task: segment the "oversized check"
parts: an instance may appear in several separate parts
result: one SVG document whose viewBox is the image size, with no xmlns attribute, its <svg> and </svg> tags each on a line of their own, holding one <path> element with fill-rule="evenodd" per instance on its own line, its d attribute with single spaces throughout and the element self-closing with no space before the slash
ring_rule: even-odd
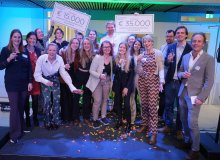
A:
<svg viewBox="0 0 220 160">
<path fill-rule="evenodd" d="M 131 15 L 115 15 L 116 32 L 123 33 L 128 33 L 145 34 L 153 34 L 154 32 L 154 14 L 133 14 Z"/>
<path fill-rule="evenodd" d="M 89 24 L 91 17 L 91 16 L 85 13 L 83 13 L 68 7 L 58 3 L 55 3 L 52 14 L 51 20 L 52 20 L 57 23 L 64 25 L 77 30 L 78 31 L 83 32 L 85 33 Z"/>
</svg>

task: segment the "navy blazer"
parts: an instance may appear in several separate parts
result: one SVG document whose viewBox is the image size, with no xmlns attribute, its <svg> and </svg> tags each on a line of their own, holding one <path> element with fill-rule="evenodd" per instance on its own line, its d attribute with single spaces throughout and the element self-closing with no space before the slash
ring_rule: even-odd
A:
<svg viewBox="0 0 220 160">
<path fill-rule="evenodd" d="M 169 82 L 173 80 L 174 72 L 175 74 L 176 64 L 176 58 L 177 60 L 176 53 L 177 43 L 176 43 L 169 45 L 167 51 L 167 53 L 165 59 L 165 66 L 167 66 L 167 73 L 165 79 L 166 84 L 168 82 Z M 192 49 L 191 45 L 187 43 L 186 44 L 186 45 L 183 52 L 177 65 L 177 72 L 179 69 L 181 64 L 182 58 L 185 54 L 189 53 Z M 167 58 L 169 54 L 172 51 L 174 51 L 175 56 L 174 57 L 174 61 L 171 63 L 168 62 Z"/>
</svg>

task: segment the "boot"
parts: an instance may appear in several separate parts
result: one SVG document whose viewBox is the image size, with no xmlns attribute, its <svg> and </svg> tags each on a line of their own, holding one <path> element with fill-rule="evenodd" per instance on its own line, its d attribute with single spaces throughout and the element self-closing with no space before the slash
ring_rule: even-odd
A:
<svg viewBox="0 0 220 160">
<path fill-rule="evenodd" d="M 157 134 L 152 134 L 152 135 L 149 142 L 150 145 L 153 145 L 157 143 Z"/>
</svg>

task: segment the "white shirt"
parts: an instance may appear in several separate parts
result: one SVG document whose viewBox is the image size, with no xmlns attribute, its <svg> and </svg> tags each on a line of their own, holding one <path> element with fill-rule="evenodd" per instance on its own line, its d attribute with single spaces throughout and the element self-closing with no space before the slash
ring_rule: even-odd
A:
<svg viewBox="0 0 220 160">
<path fill-rule="evenodd" d="M 193 59 L 192 50 L 190 53 L 190 58 L 189 63 L 188 72 L 190 72 L 194 65 L 203 53 L 203 50 L 201 50 L 198 54 L 195 59 Z"/>
<path fill-rule="evenodd" d="M 49 62 L 48 58 L 48 54 L 44 54 L 39 57 L 36 63 L 36 69 L 35 67 L 34 77 L 37 82 L 40 82 L 46 85 L 46 84 L 48 81 L 47 79 L 43 78 L 43 76 L 41 75 L 48 76 L 53 75 L 59 71 L 59 72 L 61 76 L 65 82 L 69 87 L 71 91 L 76 90 L 76 89 L 72 83 L 71 77 L 70 77 L 68 73 L 65 69 L 64 63 L 62 57 L 58 55 L 56 55 L 56 60 L 52 63 Z"/>
<path fill-rule="evenodd" d="M 176 52 L 176 67 L 173 79 L 174 79 L 178 80 L 177 73 L 177 66 L 183 52 L 185 48 L 186 44 L 186 42 L 182 45 L 181 45 L 177 43 Z"/>
</svg>

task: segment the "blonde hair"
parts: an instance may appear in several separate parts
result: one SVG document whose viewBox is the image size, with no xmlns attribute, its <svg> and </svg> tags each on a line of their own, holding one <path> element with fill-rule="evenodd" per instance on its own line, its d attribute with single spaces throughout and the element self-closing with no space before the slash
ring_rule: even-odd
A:
<svg viewBox="0 0 220 160">
<path fill-rule="evenodd" d="M 86 66 L 86 62 L 87 64 L 91 59 L 92 61 L 92 58 L 94 54 L 94 47 L 92 41 L 87 37 L 83 39 L 81 44 L 80 53 L 80 62 L 83 68 L 87 67 Z M 88 40 L 90 44 L 90 47 L 89 56 L 87 55 L 85 50 L 84 47 L 84 43 L 87 39 Z"/>
<path fill-rule="evenodd" d="M 80 46 L 80 43 L 78 39 L 76 38 L 72 38 L 70 41 L 66 50 L 66 60 L 70 62 L 71 64 L 73 61 L 73 57 L 72 53 L 73 51 L 71 47 L 73 41 L 76 40 L 79 44 Z M 79 54 L 79 45 L 75 52 L 75 56 L 77 54 Z"/>
<path fill-rule="evenodd" d="M 117 54 L 115 60 L 116 65 L 118 65 L 121 58 L 120 55 L 119 49 L 121 45 L 125 45 L 126 49 L 125 58 L 126 63 L 125 64 L 125 72 L 128 73 L 129 71 L 130 63 L 129 48 L 127 43 L 125 42 L 121 42 L 119 45 Z"/>
</svg>

